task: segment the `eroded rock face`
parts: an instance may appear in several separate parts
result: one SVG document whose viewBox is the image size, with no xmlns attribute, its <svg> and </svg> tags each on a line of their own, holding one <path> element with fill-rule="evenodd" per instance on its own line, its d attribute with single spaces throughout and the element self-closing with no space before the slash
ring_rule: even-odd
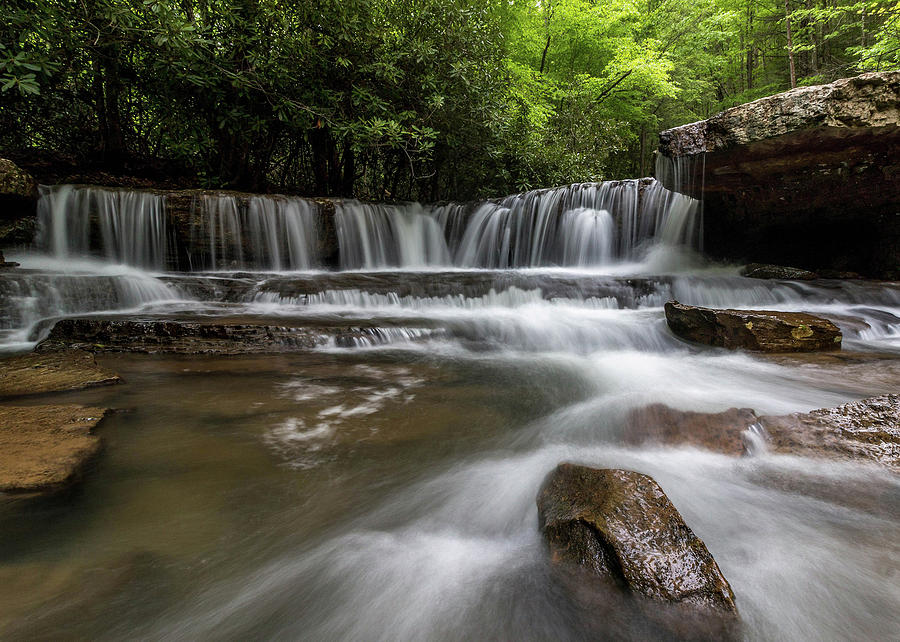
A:
<svg viewBox="0 0 900 642">
<path fill-rule="evenodd" d="M 20 168 L 11 161 L 0 158 L 0 196 L 7 197 L 17 197 L 25 199 L 33 199 L 37 197 L 37 185 L 32 176 Z"/>
<path fill-rule="evenodd" d="M 59 490 L 76 481 L 101 448 L 101 439 L 91 432 L 108 410 L 74 405 L 48 405 L 44 406 L 0 406 L 0 492 L 14 494 L 40 494 Z"/>
<path fill-rule="evenodd" d="M 766 352 L 800 352 L 838 350 L 841 346 L 842 336 L 837 326 L 830 321 L 805 313 L 746 310 L 714 309 L 683 305 L 674 300 L 665 304 L 666 319 L 671 330 L 681 338 L 710 346 Z"/>
<path fill-rule="evenodd" d="M 93 355 L 87 352 L 76 350 L 55 352 L 32 353 L 10 357 L 0 360 L 0 398 L 68 391 L 97 386 L 119 383 L 120 379 L 118 375 L 98 365 Z"/>
<path fill-rule="evenodd" d="M 690 530 L 657 483 L 646 475 L 626 470 L 601 470 L 563 462 L 547 477 L 537 498 L 540 528 L 549 545 L 553 563 L 567 563 L 588 569 L 596 578 L 617 584 L 640 595 L 669 602 L 687 603 L 704 609 L 736 613 L 733 592 L 703 542 Z"/>
<path fill-rule="evenodd" d="M 729 109 L 707 120 L 661 132 L 658 177 L 666 187 L 704 199 L 705 250 L 718 258 L 804 266 L 817 270 L 851 271 L 881 278 L 900 277 L 900 135 L 900 71 L 865 74 L 826 85 L 799 88 Z"/>
</svg>

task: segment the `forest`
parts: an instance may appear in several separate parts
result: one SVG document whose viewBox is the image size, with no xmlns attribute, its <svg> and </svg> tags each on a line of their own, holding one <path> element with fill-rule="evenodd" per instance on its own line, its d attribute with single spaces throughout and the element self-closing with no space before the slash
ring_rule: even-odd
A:
<svg viewBox="0 0 900 642">
<path fill-rule="evenodd" d="M 900 62 L 900 0 L 322 0 L 315 2 L 272 0 L 0 0 L 0 129 L 0 152 L 18 158 L 41 151 L 111 168 L 135 168 L 152 161 L 188 175 L 199 186 L 384 200 L 469 199 L 567 183 L 648 175 L 658 130 L 706 117 L 725 108 L 800 85 L 818 84 L 865 71 L 896 68 Z"/>
</svg>

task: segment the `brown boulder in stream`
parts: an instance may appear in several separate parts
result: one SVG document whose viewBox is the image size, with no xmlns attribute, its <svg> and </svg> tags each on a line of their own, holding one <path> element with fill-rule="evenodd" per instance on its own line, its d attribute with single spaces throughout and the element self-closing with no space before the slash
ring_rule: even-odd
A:
<svg viewBox="0 0 900 642">
<path fill-rule="evenodd" d="M 540 528 L 549 545 L 552 562 L 569 563 L 586 570 L 602 581 L 613 583 L 639 595 L 668 602 L 687 604 L 716 612 L 736 613 L 734 594 L 705 545 L 690 529 L 657 483 L 648 476 L 632 471 L 591 468 L 563 462 L 545 480 L 537 498 Z"/>
<path fill-rule="evenodd" d="M 842 335 L 838 327 L 831 321 L 805 313 L 751 310 L 714 309 L 683 305 L 674 300 L 665 304 L 666 320 L 671 330 L 678 336 L 687 340 L 712 346 L 764 352 L 800 352 L 840 350 Z"/>
</svg>

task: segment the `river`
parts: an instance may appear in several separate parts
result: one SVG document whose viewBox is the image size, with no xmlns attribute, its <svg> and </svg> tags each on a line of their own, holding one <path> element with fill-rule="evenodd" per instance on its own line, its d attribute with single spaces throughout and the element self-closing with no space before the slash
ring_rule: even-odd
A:
<svg viewBox="0 0 900 642">
<path fill-rule="evenodd" d="M 100 424 L 107 449 L 82 484 L 61 498 L 0 504 L 0 634 L 7 638 L 412 640 L 648 638 L 656 634 L 638 611 L 600 618 L 572 600 L 552 582 L 537 524 L 536 493 L 544 477 L 562 460 L 651 474 L 707 546 L 734 589 L 746 639 L 892 639 L 900 628 L 900 480 L 877 466 L 768 453 L 764 447 L 740 459 L 686 446 L 634 445 L 626 435 L 628 413 L 653 403 L 705 413 L 746 406 L 763 415 L 805 411 L 897 390 L 900 383 L 900 285 L 858 281 L 763 281 L 740 277 L 737 268 L 703 260 L 699 204 L 658 191 L 638 204 L 628 190 L 603 184 L 543 192 L 470 207 L 375 206 L 348 201 L 336 207 L 342 264 L 331 271 L 314 264 L 316 232 L 303 202 L 261 200 L 242 210 L 225 196 L 207 198 L 198 229 L 206 248 L 192 271 L 165 269 L 168 238 L 157 196 L 62 187 L 44 192 L 42 235 L 36 247 L 6 256 L 23 267 L 2 277 L 4 348 L 12 352 L 31 348 L 61 315 L 187 319 L 239 318 L 276 324 L 365 326 L 379 331 L 353 345 L 328 344 L 312 351 L 247 356 L 102 354 L 97 359 L 123 376 L 123 385 L 55 395 L 51 400 L 123 409 Z M 673 297 L 686 304 L 807 311 L 833 318 L 844 331 L 844 351 L 828 355 L 759 356 L 688 345 L 669 333 L 661 306 Z M 105 214 L 86 213 L 90 199 L 107 202 Z"/>
</svg>

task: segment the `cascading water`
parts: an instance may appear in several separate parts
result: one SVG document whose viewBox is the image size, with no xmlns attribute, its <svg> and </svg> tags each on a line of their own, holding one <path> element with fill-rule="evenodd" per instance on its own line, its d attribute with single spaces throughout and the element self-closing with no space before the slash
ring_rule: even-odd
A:
<svg viewBox="0 0 900 642">
<path fill-rule="evenodd" d="M 563 239 L 562 255 L 564 265 L 601 265 L 609 262 L 613 255 L 614 231 L 615 223 L 609 211 L 586 208 L 577 208 L 563 213 L 560 223 L 560 232 Z"/>
<path fill-rule="evenodd" d="M 879 283 L 761 281 L 737 276 L 737 268 L 690 261 L 670 270 L 653 252 L 702 247 L 702 213 L 697 202 L 645 180 L 560 187 L 477 204 L 389 205 L 336 201 L 333 225 L 312 200 L 209 193 L 196 198 L 189 220 L 157 219 L 147 195 L 68 187 L 43 190 L 41 255 L 12 255 L 25 269 L 0 272 L 0 336 L 8 347 L 27 348 L 57 316 L 115 312 L 156 320 L 350 329 L 315 348 L 274 358 L 197 355 L 104 355 L 129 384 L 69 395 L 90 406 L 135 409 L 107 419 L 108 452 L 72 503 L 18 514 L 3 529 L 0 635 L 13 638 L 93 638 L 206 639 L 648 639 L 641 609 L 581 614 L 548 575 L 534 499 L 547 472 L 562 460 L 646 472 L 659 482 L 693 530 L 706 542 L 735 592 L 748 639 L 890 639 L 900 598 L 885 561 L 900 533 L 896 479 L 872 466 L 775 454 L 760 439 L 748 457 L 731 457 L 684 444 L 668 447 L 628 440 L 629 413 L 657 404 L 701 413 L 753 407 L 760 416 L 810 410 L 897 389 L 900 377 L 900 285 Z M 674 297 L 687 304 L 809 311 L 834 319 L 844 331 L 844 354 L 765 357 L 686 345 L 668 331 L 661 305 Z M 321 247 L 336 236 L 341 270 L 322 270 Z M 111 609 L 108 590 L 82 591 L 85 576 L 117 593 Z M 46 511 L 64 518 L 48 533 Z M 168 262 L 189 272 L 160 273 Z M 53 582 L 19 582 L 38 573 Z"/>
<path fill-rule="evenodd" d="M 38 209 L 38 232 L 37 245 L 57 258 L 62 259 L 90 256 L 95 247 L 107 261 L 146 269 L 161 270 L 165 268 L 167 245 L 165 210 L 165 197 L 153 193 L 128 190 L 112 190 L 64 185 L 50 188 L 42 186 Z"/>
<path fill-rule="evenodd" d="M 295 198 L 254 196 L 247 199 L 225 194 L 199 196 L 193 204 L 192 229 L 192 246 L 206 250 L 204 254 L 191 256 L 192 268 L 197 269 L 221 270 L 230 269 L 287 270 L 305 270 L 316 266 L 315 247 L 318 229 L 315 205 L 304 199 Z"/>
<path fill-rule="evenodd" d="M 365 268 L 443 266 L 497 269 L 550 266 L 593 266 L 637 258 L 641 250 L 652 240 L 699 249 L 701 229 L 697 202 L 687 197 L 669 192 L 654 181 L 629 180 L 612 182 L 579 184 L 546 190 L 539 190 L 469 206 L 454 204 L 425 208 L 417 204 L 405 206 L 382 206 L 350 202 L 338 205 L 338 232 L 342 268 Z"/>
<path fill-rule="evenodd" d="M 335 204 L 335 221 L 341 257 L 341 265 L 344 269 L 399 267 L 425 267 L 431 265 L 448 265 L 451 259 L 439 220 L 428 214 L 420 204 L 412 204 L 399 206 L 363 203 L 356 201 L 344 201 Z"/>
</svg>

